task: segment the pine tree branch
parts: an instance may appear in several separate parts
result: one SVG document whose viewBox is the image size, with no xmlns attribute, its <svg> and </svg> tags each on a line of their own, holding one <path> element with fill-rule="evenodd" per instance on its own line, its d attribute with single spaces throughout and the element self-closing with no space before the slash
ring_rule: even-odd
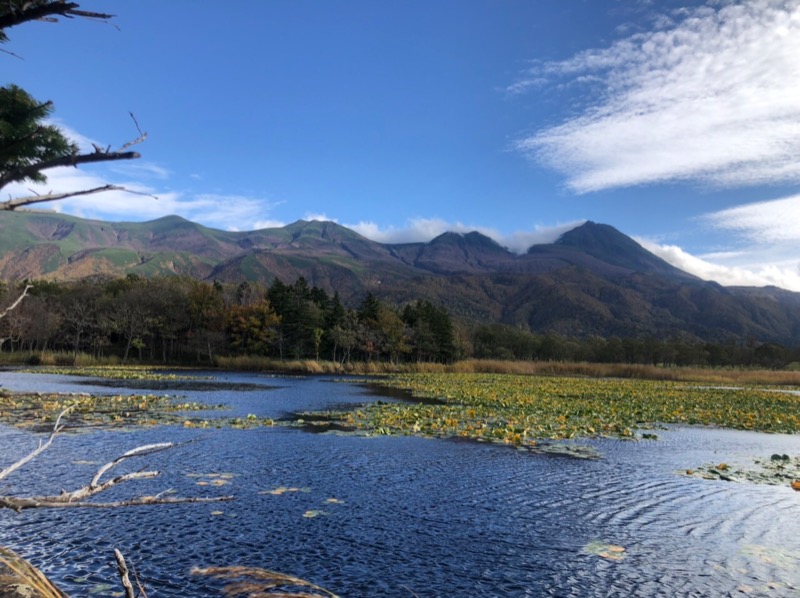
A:
<svg viewBox="0 0 800 598">
<path fill-rule="evenodd" d="M 42 20 L 53 15 L 68 17 L 79 17 L 103 20 L 109 20 L 115 16 L 110 14 L 79 10 L 79 4 L 75 2 L 67 2 L 63 0 L 56 0 L 42 4 L 26 3 L 18 10 L 8 7 L 5 14 L 0 15 L 0 31 L 34 20 Z"/>
</svg>

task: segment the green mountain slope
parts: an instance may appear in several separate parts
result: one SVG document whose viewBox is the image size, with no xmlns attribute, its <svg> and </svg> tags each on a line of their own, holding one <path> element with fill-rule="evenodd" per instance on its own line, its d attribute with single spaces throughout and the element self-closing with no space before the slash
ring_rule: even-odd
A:
<svg viewBox="0 0 800 598">
<path fill-rule="evenodd" d="M 0 280 L 42 279 L 73 280 L 91 276 L 119 277 L 131 273 L 147 276 L 176 275 L 233 283 L 249 280 L 270 284 L 276 277 L 289 284 L 302 275 L 312 285 L 340 293 L 344 301 L 357 305 L 368 291 L 399 304 L 425 298 L 444 305 L 461 321 L 473 323 L 502 322 L 541 332 L 552 332 L 568 336 L 679 337 L 717 341 L 750 339 L 800 344 L 800 294 L 778 289 L 728 288 L 700 280 L 666 263 L 611 226 L 588 222 L 566 233 L 556 243 L 532 246 L 526 254 L 516 255 L 480 233 L 445 233 L 427 243 L 379 244 L 335 223 L 298 221 L 285 227 L 243 232 L 214 230 L 176 216 L 138 223 L 113 223 L 88 220 L 46 212 L 0 212 Z"/>
</svg>

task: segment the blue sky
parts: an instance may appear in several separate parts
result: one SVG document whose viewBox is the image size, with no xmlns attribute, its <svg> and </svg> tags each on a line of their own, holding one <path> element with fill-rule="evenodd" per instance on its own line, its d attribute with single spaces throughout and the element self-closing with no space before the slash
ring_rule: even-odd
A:
<svg viewBox="0 0 800 598">
<path fill-rule="evenodd" d="M 127 2 L 83 0 L 80 8 L 117 14 L 111 25 L 78 19 L 28 24 L 10 30 L 1 60 L 5 77 L 41 99 L 55 101 L 54 120 L 78 141 L 118 147 L 138 135 L 129 110 L 148 134 L 140 161 L 53 171 L 44 190 L 76 190 L 109 181 L 159 198 L 114 192 L 71 199 L 49 206 L 64 213 L 111 220 L 147 220 L 174 213 L 216 228 L 243 230 L 287 224 L 301 218 L 334 220 L 380 242 L 427 240 L 446 230 L 480 230 L 518 252 L 535 242 L 548 242 L 585 219 L 612 225 L 679 267 L 724 284 L 774 285 L 800 290 L 800 0 L 695 1 L 661 0 L 405 0 L 401 2 L 301 0 L 131 0 Z M 16 196 L 28 193 L 23 186 L 11 190 Z"/>
</svg>

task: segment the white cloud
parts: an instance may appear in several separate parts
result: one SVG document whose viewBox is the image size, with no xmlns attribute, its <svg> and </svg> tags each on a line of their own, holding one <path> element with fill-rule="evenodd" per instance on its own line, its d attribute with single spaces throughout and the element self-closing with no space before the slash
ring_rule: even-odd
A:
<svg viewBox="0 0 800 598">
<path fill-rule="evenodd" d="M 268 220 L 260 220 L 253 223 L 253 230 L 257 230 L 271 228 L 281 228 L 287 225 L 285 222 L 278 220 Z"/>
<path fill-rule="evenodd" d="M 627 37 L 604 49 L 588 50 L 564 61 L 537 64 L 508 90 L 515 93 L 541 84 L 541 80 L 592 78 L 595 82 L 589 91 L 592 101 L 581 115 L 519 141 L 516 147 L 537 160 L 567 174 L 567 186 L 580 193 L 625 186 L 680 180 L 692 180 L 722 186 L 747 185 L 780 181 L 800 182 L 800 36 L 800 0 L 750 0 L 685 10 L 671 15 L 675 24 Z"/>
<path fill-rule="evenodd" d="M 535 244 L 552 243 L 562 234 L 585 222 L 584 220 L 548 227 L 536 225 L 532 230 L 518 231 L 508 234 L 503 234 L 492 228 L 464 224 L 460 222 L 448 222 L 444 220 L 435 218 L 418 218 L 409 220 L 404 228 L 391 226 L 382 228 L 374 222 L 362 221 L 356 224 L 348 224 L 344 225 L 369 239 L 382 243 L 393 244 L 417 242 L 426 242 L 446 232 L 466 233 L 476 231 L 481 233 L 491 238 L 501 245 L 515 252 L 522 253 Z"/>
<path fill-rule="evenodd" d="M 498 233 L 492 229 L 484 227 L 467 226 L 460 222 L 449 223 L 441 219 L 433 218 L 417 218 L 409 220 L 405 226 L 401 227 L 390 226 L 382 228 L 374 222 L 362 221 L 356 224 L 344 224 L 349 228 L 374 241 L 391 244 L 418 242 L 426 242 L 446 232 L 465 232 L 478 231 L 497 240 Z"/>
<path fill-rule="evenodd" d="M 328 221 L 333 222 L 338 222 L 338 219 L 328 217 L 325 213 L 318 213 L 306 212 L 304 216 L 303 215 L 303 220 L 310 221 L 317 221 L 324 222 Z"/>
<path fill-rule="evenodd" d="M 702 257 L 694 256 L 677 246 L 660 244 L 641 238 L 635 239 L 646 249 L 678 268 L 706 280 L 714 281 L 725 286 L 766 286 L 771 285 L 790 290 L 800 292 L 800 270 L 796 261 L 775 259 L 774 255 L 745 252 L 732 252 L 709 254 Z"/>
</svg>

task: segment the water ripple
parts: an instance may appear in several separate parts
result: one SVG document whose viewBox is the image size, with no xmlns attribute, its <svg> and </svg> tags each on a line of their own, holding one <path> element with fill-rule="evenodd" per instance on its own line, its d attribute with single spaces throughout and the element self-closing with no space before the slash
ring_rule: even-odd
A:
<svg viewBox="0 0 800 598">
<path fill-rule="evenodd" d="M 741 587 L 754 596 L 797 596 L 800 583 L 800 502 L 790 489 L 698 480 L 675 473 L 709 462 L 800 452 L 800 438 L 694 428 L 664 431 L 657 442 L 590 441 L 606 456 L 602 461 L 584 461 L 549 455 L 533 455 L 498 446 L 411 438 L 362 438 L 311 434 L 279 428 L 246 431 L 214 430 L 182 449 L 155 456 L 147 465 L 164 470 L 161 478 L 139 482 L 117 492 L 116 497 L 155 493 L 171 487 L 178 495 L 235 494 L 235 502 L 95 511 L 0 512 L 0 542 L 23 553 L 75 596 L 116 583 L 113 548 L 121 548 L 153 597 L 219 596 L 218 583 L 188 574 L 190 567 L 233 564 L 273 569 L 306 578 L 343 596 L 605 596 L 734 596 Z M 98 465 L 74 465 L 89 460 L 102 463 L 137 445 L 169 439 L 179 441 L 197 437 L 197 431 L 159 427 L 134 433 L 106 432 L 58 437 L 58 450 L 48 451 L 3 487 L 3 492 L 51 491 L 84 483 Z M 310 403 L 358 401 L 362 390 L 320 379 L 281 379 L 282 390 L 260 396 L 249 393 L 234 410 L 269 414 L 297 408 L 305 395 Z M 36 444 L 33 435 L 0 427 L 0 461 L 5 463 Z M 625 546 L 625 559 L 615 563 L 583 550 L 591 541 Z M 220 488 L 196 485 L 196 474 L 231 473 L 230 483 Z M 304 490 L 279 494 L 263 493 L 282 486 Z"/>
</svg>

